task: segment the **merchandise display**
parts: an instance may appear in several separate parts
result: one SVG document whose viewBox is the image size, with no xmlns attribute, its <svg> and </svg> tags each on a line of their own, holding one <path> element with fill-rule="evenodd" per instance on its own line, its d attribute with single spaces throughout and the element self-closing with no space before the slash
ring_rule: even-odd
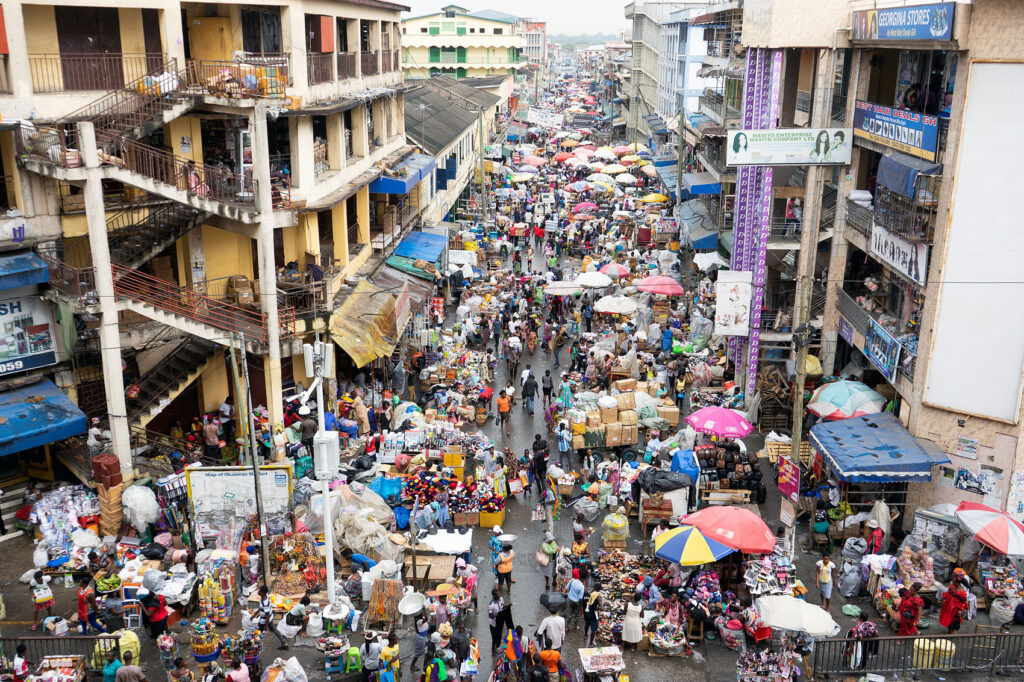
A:
<svg viewBox="0 0 1024 682">
<path fill-rule="evenodd" d="M 782 557 L 773 554 L 765 556 L 759 559 L 752 559 L 747 562 L 747 568 L 744 574 L 744 580 L 751 594 L 757 596 L 772 594 L 791 594 L 793 590 L 792 586 L 793 568 L 792 564 L 787 557 Z"/>
<path fill-rule="evenodd" d="M 799 660 L 798 656 L 791 652 L 776 653 L 771 651 L 748 651 L 741 654 L 737 662 L 737 679 L 746 682 L 782 682 L 791 680 L 794 672 L 794 668 Z"/>
<path fill-rule="evenodd" d="M 221 646 L 220 637 L 216 630 L 216 625 L 209 618 L 200 618 L 192 622 L 190 630 L 191 634 L 190 643 L 193 655 L 197 662 L 203 662 L 213 660 L 219 655 Z"/>
</svg>

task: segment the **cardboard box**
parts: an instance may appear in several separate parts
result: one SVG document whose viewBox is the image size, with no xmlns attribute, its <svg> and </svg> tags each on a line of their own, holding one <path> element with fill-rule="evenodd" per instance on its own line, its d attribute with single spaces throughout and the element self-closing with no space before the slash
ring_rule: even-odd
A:
<svg viewBox="0 0 1024 682">
<path fill-rule="evenodd" d="M 572 439 L 572 447 L 578 450 L 585 449 L 585 441 L 584 437 L 581 433 L 580 435 L 574 435 Z"/>
<path fill-rule="evenodd" d="M 618 403 L 618 410 L 630 410 L 635 409 L 636 406 L 634 394 L 631 392 L 627 393 L 621 393 L 616 396 Z"/>
<path fill-rule="evenodd" d="M 601 416 L 601 422 L 605 424 L 610 424 L 616 422 L 618 417 L 618 407 L 613 407 L 611 408 L 601 408 L 600 412 Z"/>
<path fill-rule="evenodd" d="M 432 422 L 437 416 L 437 409 L 431 408 L 426 410 L 424 415 L 426 423 Z"/>
<path fill-rule="evenodd" d="M 648 393 L 648 382 L 640 382 L 638 381 L 635 388 L 635 392 L 639 392 Z"/>
<path fill-rule="evenodd" d="M 679 408 L 675 406 L 659 405 L 657 409 L 659 417 L 669 421 L 670 425 L 674 427 L 679 423 L 680 413 Z"/>
<path fill-rule="evenodd" d="M 601 425 L 602 421 L 602 416 L 600 410 L 587 410 L 586 425 L 588 427 L 596 427 Z"/>
<path fill-rule="evenodd" d="M 639 430 L 637 425 L 623 426 L 621 443 L 624 445 L 636 445 L 639 440 Z"/>
<path fill-rule="evenodd" d="M 622 425 L 617 422 L 606 424 L 605 430 L 607 447 L 616 447 L 621 445 Z"/>
<path fill-rule="evenodd" d="M 634 410 L 620 410 L 618 414 L 618 421 L 624 426 L 632 426 L 638 424 L 638 413 Z"/>
<path fill-rule="evenodd" d="M 631 379 L 624 379 L 618 380 L 614 383 L 614 387 L 621 391 L 631 391 L 636 389 L 637 383 L 635 379 L 629 378 Z"/>
<path fill-rule="evenodd" d="M 658 381 L 653 381 L 648 384 L 647 390 L 648 394 L 652 397 L 657 397 L 659 391 L 662 387 L 662 383 Z"/>
</svg>

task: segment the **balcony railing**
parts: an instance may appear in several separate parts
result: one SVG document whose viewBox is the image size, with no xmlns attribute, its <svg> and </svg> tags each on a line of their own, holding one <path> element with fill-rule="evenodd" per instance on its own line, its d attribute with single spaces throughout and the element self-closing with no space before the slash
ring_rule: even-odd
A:
<svg viewBox="0 0 1024 682">
<path fill-rule="evenodd" d="M 337 76 L 339 80 L 358 77 L 358 55 L 354 52 L 343 52 L 337 54 Z"/>
<path fill-rule="evenodd" d="M 380 53 L 378 51 L 362 52 L 360 56 L 361 74 L 363 77 L 375 75 L 379 72 L 379 57 Z"/>
<path fill-rule="evenodd" d="M 915 183 L 915 197 L 908 197 L 880 185 L 876 188 L 874 219 L 880 226 L 910 242 L 931 243 L 933 239 L 933 234 L 942 179 L 942 175 L 927 175 L 918 173 Z"/>
<path fill-rule="evenodd" d="M 865 337 L 868 333 L 874 316 L 856 302 L 850 294 L 840 288 L 838 292 L 837 306 L 840 313 L 850 324 L 855 330 Z M 898 366 L 899 373 L 913 382 L 916 365 L 916 343 L 912 345 L 903 341 L 898 336 L 897 341 L 901 348 Z"/>
<path fill-rule="evenodd" d="M 189 84 L 215 96 L 230 97 L 258 97 L 279 98 L 285 96 L 287 86 L 291 85 L 290 70 L 290 53 L 251 53 L 234 61 L 192 60 L 190 74 L 196 82 Z"/>
<path fill-rule="evenodd" d="M 13 92 L 10 84 L 10 78 L 8 70 L 8 55 L 0 55 L 0 94 L 9 94 Z"/>
<path fill-rule="evenodd" d="M 810 90 L 800 90 L 798 89 L 796 94 L 795 109 L 801 112 L 809 113 L 811 109 L 811 102 L 812 98 Z"/>
<path fill-rule="evenodd" d="M 401 67 L 400 54 L 400 50 L 392 50 L 392 71 L 399 71 Z"/>
<path fill-rule="evenodd" d="M 96 293 L 95 276 L 93 268 L 89 267 L 76 267 L 69 265 L 67 261 L 68 255 L 63 247 L 56 247 L 47 249 L 38 249 L 38 256 L 47 263 L 49 274 L 49 285 L 80 305 L 93 305 L 98 303 L 98 298 Z"/>
<path fill-rule="evenodd" d="M 29 54 L 30 77 L 34 93 L 52 92 L 110 90 L 119 89 L 127 83 L 145 75 L 167 59 L 163 53 L 93 53 L 89 54 Z"/>
<path fill-rule="evenodd" d="M 873 219 L 873 210 L 857 203 L 848 198 L 847 203 L 846 224 L 852 227 L 869 238 L 871 235 Z"/>
<path fill-rule="evenodd" d="M 736 43 L 736 39 L 728 38 L 727 39 L 713 40 L 707 41 L 707 55 L 714 57 L 731 57 L 733 49 Z"/>
<path fill-rule="evenodd" d="M 328 82 L 333 79 L 333 57 L 332 53 L 312 53 L 307 53 L 307 77 L 310 85 L 314 85 Z"/>
</svg>

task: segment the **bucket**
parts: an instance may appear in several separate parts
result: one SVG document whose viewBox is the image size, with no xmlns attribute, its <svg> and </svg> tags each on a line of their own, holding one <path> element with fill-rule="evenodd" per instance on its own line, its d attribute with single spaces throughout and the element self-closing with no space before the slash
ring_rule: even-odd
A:
<svg viewBox="0 0 1024 682">
<path fill-rule="evenodd" d="M 932 641 L 924 639 L 914 639 L 914 649 L 912 662 L 912 666 L 917 669 L 928 669 L 932 667 L 935 651 L 935 646 Z"/>
<path fill-rule="evenodd" d="M 934 641 L 934 652 L 935 656 L 934 665 L 937 669 L 944 671 L 948 671 L 952 666 L 956 650 L 955 644 L 951 640 L 939 639 Z"/>
</svg>

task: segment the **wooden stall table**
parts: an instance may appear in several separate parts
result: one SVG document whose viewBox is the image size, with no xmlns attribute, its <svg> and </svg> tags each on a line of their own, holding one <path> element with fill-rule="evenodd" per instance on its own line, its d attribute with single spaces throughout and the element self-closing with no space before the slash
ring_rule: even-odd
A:
<svg viewBox="0 0 1024 682">
<path fill-rule="evenodd" d="M 750 491 L 745 489 L 721 489 L 717 490 L 701 490 L 700 497 L 702 507 L 706 505 L 711 506 L 720 506 L 724 505 L 745 506 L 750 504 Z"/>
<path fill-rule="evenodd" d="M 452 555 L 426 555 L 418 553 L 416 559 L 416 571 L 417 589 L 424 591 L 446 580 L 454 575 L 456 557 Z M 404 562 L 406 578 L 411 584 L 413 560 L 411 555 L 407 555 Z"/>
</svg>

